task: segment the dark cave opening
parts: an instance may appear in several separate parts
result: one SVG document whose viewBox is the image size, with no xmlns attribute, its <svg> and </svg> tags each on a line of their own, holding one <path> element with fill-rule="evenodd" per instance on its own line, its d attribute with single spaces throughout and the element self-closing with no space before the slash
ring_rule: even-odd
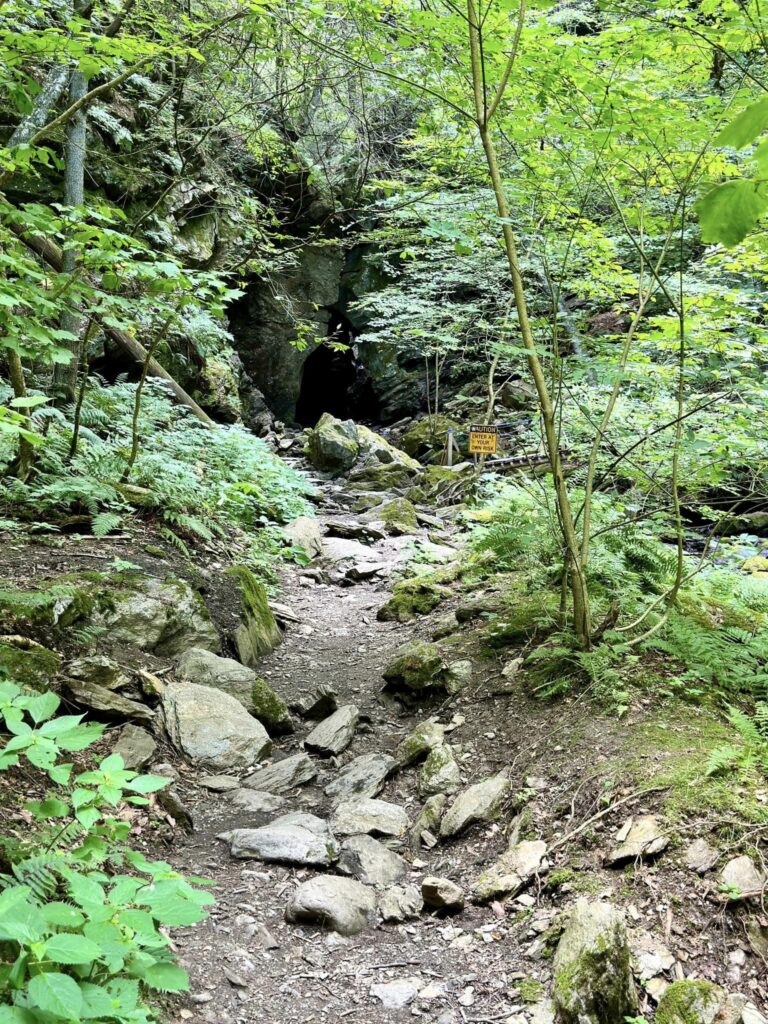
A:
<svg viewBox="0 0 768 1024">
<path fill-rule="evenodd" d="M 325 411 L 338 418 L 374 422 L 379 418 L 380 404 L 374 392 L 370 375 L 356 357 L 351 326 L 341 314 L 333 314 L 329 326 L 329 338 L 343 343 L 347 348 L 337 350 L 324 343 L 308 356 L 303 365 L 300 389 L 295 415 L 296 421 L 303 426 L 314 426 Z"/>
</svg>

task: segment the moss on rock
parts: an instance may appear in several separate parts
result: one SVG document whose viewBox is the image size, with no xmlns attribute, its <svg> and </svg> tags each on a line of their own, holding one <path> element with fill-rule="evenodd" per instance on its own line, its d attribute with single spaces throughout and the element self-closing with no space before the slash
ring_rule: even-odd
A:
<svg viewBox="0 0 768 1024">
<path fill-rule="evenodd" d="M 398 685 L 414 691 L 419 691 L 440 685 L 442 673 L 446 667 L 439 650 L 435 644 L 418 641 L 412 641 L 398 649 L 394 657 L 388 664 L 383 674 L 386 681 L 393 685 Z"/>
<path fill-rule="evenodd" d="M 662 996 L 656 1011 L 656 1024 L 711 1024 L 717 1015 L 725 999 L 725 992 L 716 984 L 703 980 L 679 980 L 672 983 Z"/>
<path fill-rule="evenodd" d="M 60 670 L 61 660 L 58 654 L 44 647 L 31 646 L 27 648 L 7 643 L 0 643 L 0 678 L 12 680 L 21 685 L 37 691 L 42 691 L 51 688 L 54 679 Z"/>
<path fill-rule="evenodd" d="M 294 724 L 286 704 L 283 700 L 263 678 L 257 676 L 252 687 L 251 698 L 251 712 L 267 729 L 270 734 L 282 734 L 294 732 Z"/>
<path fill-rule="evenodd" d="M 385 528 L 389 534 L 397 536 L 419 532 L 419 525 L 415 507 L 408 499 L 403 497 L 393 499 L 379 506 L 370 513 L 367 518 L 375 519 L 384 523 Z"/>
<path fill-rule="evenodd" d="M 391 621 L 406 622 L 420 615 L 428 614 L 444 600 L 452 596 L 452 592 L 447 588 L 435 582 L 432 577 L 420 576 L 412 579 L 401 581 L 395 584 L 390 600 L 378 610 L 377 617 L 378 621 Z"/>
<path fill-rule="evenodd" d="M 255 667 L 260 658 L 274 650 L 281 643 L 282 635 L 269 605 L 266 589 L 246 566 L 236 566 L 229 570 L 240 584 L 242 622 L 236 631 L 235 640 L 241 662 L 250 667 Z"/>
</svg>

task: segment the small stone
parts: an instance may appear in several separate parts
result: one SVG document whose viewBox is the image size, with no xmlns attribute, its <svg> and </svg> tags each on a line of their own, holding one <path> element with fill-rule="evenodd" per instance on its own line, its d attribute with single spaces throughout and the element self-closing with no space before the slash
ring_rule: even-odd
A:
<svg viewBox="0 0 768 1024">
<path fill-rule="evenodd" d="M 641 979 L 646 980 L 667 972 L 671 970 L 675 963 L 675 958 L 668 948 L 648 931 L 636 929 L 629 932 L 629 942 L 637 973 Z"/>
<path fill-rule="evenodd" d="M 766 885 L 766 877 L 758 870 L 749 856 L 742 855 L 729 860 L 722 870 L 719 876 L 720 883 L 730 899 L 734 901 L 760 894 Z"/>
<path fill-rule="evenodd" d="M 686 867 L 698 874 L 703 875 L 715 866 L 720 856 L 720 851 L 710 845 L 702 838 L 697 838 L 686 850 L 684 860 Z"/>
<path fill-rule="evenodd" d="M 505 775 L 500 774 L 469 787 L 458 795 L 442 820 L 440 834 L 444 839 L 458 834 L 474 823 L 481 821 L 489 821 L 497 816 L 511 789 L 509 780 Z"/>
<path fill-rule="evenodd" d="M 393 770 L 397 763 L 393 757 L 382 753 L 374 752 L 357 757 L 344 767 L 324 791 L 327 796 L 338 801 L 358 796 L 363 797 L 374 797 L 381 791 L 388 776 Z"/>
<path fill-rule="evenodd" d="M 473 886 L 473 892 L 479 900 L 488 900 L 503 896 L 515 896 L 537 876 L 544 873 L 548 868 L 546 858 L 547 846 L 543 840 L 521 841 L 512 845 L 488 870 L 481 874 Z"/>
<path fill-rule="evenodd" d="M 313 815 L 304 813 L 292 813 L 276 819 L 268 825 L 255 829 L 237 829 L 220 834 L 219 838 L 229 843 L 232 856 L 241 859 L 257 859 L 262 861 L 328 867 L 338 858 L 339 848 L 335 838 L 325 821 Z"/>
<path fill-rule="evenodd" d="M 379 910 L 384 921 L 388 923 L 401 922 L 419 917 L 423 907 L 423 898 L 418 888 L 412 884 L 405 886 L 393 886 L 385 890 L 379 897 Z"/>
<path fill-rule="evenodd" d="M 64 673 L 70 678 L 89 683 L 111 690 L 120 689 L 130 684 L 130 677 L 120 664 L 114 660 L 104 655 L 92 655 L 72 661 L 65 666 Z"/>
<path fill-rule="evenodd" d="M 411 830 L 410 837 L 410 845 L 413 852 L 417 852 L 422 844 L 430 848 L 437 842 L 433 834 L 439 830 L 440 821 L 447 802 L 447 795 L 438 793 L 427 800 Z M 425 834 L 431 839 L 425 842 Z M 431 847 L 428 843 L 433 840 Z"/>
<path fill-rule="evenodd" d="M 397 805 L 374 799 L 361 798 L 339 804 L 332 818 L 332 829 L 342 835 L 356 835 L 366 833 L 374 833 L 383 835 L 402 836 L 408 827 L 408 819 L 404 810 Z"/>
<path fill-rule="evenodd" d="M 283 797 L 265 792 L 243 788 L 239 788 L 231 792 L 229 797 L 231 802 L 234 806 L 251 813 L 260 814 L 272 813 L 281 809 L 284 805 L 285 801 Z"/>
<path fill-rule="evenodd" d="M 502 670 L 502 676 L 506 679 L 510 680 L 515 678 L 519 673 L 524 661 L 523 657 L 516 657 L 506 664 Z"/>
<path fill-rule="evenodd" d="M 332 687 L 326 684 L 321 684 L 309 693 L 290 704 L 290 709 L 296 711 L 305 718 L 314 719 L 326 718 L 336 711 L 338 706 L 337 696 Z"/>
<path fill-rule="evenodd" d="M 359 709 L 353 705 L 347 705 L 340 708 L 329 717 L 318 724 L 314 730 L 308 735 L 304 741 L 305 748 L 323 756 L 337 756 L 344 751 L 353 739 L 359 720 Z"/>
<path fill-rule="evenodd" d="M 317 767 L 314 761 L 305 753 L 297 753 L 258 770 L 243 780 L 242 785 L 247 788 L 275 794 L 285 793 L 312 780 L 317 774 Z"/>
<path fill-rule="evenodd" d="M 423 798 L 442 793 L 450 795 L 458 791 L 461 785 L 461 774 L 450 745 L 444 743 L 432 749 L 422 767 L 419 777 L 419 795 Z"/>
<path fill-rule="evenodd" d="M 400 767 L 407 767 L 426 755 L 433 749 L 444 742 L 445 727 L 441 725 L 433 718 L 421 723 L 400 743 L 395 752 L 395 758 Z"/>
<path fill-rule="evenodd" d="M 722 988 L 708 980 L 676 980 L 666 990 L 660 1000 L 656 1012 L 656 1020 L 661 1024 L 713 1024 L 725 1002 L 726 994 Z"/>
<path fill-rule="evenodd" d="M 405 860 L 369 835 L 355 835 L 347 839 L 342 845 L 338 863 L 338 871 L 348 874 L 367 884 L 379 887 L 386 887 L 403 879 L 407 873 L 408 866 Z"/>
<path fill-rule="evenodd" d="M 113 752 L 122 756 L 124 764 L 126 769 L 137 771 L 142 769 L 151 761 L 157 750 L 157 743 L 148 731 L 137 725 L 127 724 L 121 730 Z"/>
<path fill-rule="evenodd" d="M 384 1008 L 394 1010 L 402 1009 L 410 1004 L 416 997 L 423 985 L 422 979 L 418 977 L 411 977 L 388 982 L 384 982 L 372 985 L 370 991 L 371 996 L 379 1000 Z"/>
<path fill-rule="evenodd" d="M 473 668 L 471 660 L 461 660 L 449 664 L 444 673 L 443 682 L 446 691 L 450 694 L 456 694 L 466 687 L 471 680 L 473 672 Z"/>
<path fill-rule="evenodd" d="M 609 852 L 605 860 L 607 866 L 617 866 L 630 861 L 650 858 L 662 852 L 669 845 L 669 837 L 665 832 L 658 818 L 654 815 L 646 815 L 636 818 L 629 818 L 624 824 L 617 835 L 619 845 Z"/>
<path fill-rule="evenodd" d="M 198 780 L 200 785 L 209 790 L 216 792 L 224 792 L 236 790 L 240 787 L 239 779 L 231 776 L 218 774 L 220 775 L 207 775 L 201 776 Z"/>
<path fill-rule="evenodd" d="M 465 903 L 464 893 L 460 886 L 446 878 L 430 876 L 423 880 L 421 890 L 425 905 L 433 909 L 450 913 L 456 913 L 464 909 Z"/>
<path fill-rule="evenodd" d="M 374 924 L 376 905 L 374 891 L 357 880 L 330 875 L 320 875 L 299 885 L 293 894 L 286 909 L 285 918 L 288 923 L 316 923 L 329 927 L 343 935 L 353 935 Z"/>
</svg>

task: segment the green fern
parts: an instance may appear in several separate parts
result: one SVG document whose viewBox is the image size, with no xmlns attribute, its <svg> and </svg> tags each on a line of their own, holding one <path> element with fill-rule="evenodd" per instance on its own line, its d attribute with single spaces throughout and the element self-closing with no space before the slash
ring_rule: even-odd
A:
<svg viewBox="0 0 768 1024">
<path fill-rule="evenodd" d="M 119 528 L 122 522 L 122 518 L 118 513 L 104 511 L 96 514 L 92 519 L 92 531 L 95 537 L 101 538 L 106 536 Z"/>
</svg>

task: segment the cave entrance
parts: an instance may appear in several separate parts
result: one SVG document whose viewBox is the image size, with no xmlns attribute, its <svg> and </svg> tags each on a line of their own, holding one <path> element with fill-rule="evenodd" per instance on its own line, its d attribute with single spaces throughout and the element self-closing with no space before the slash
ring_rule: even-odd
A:
<svg viewBox="0 0 768 1024">
<path fill-rule="evenodd" d="M 300 391 L 296 406 L 296 421 L 303 426 L 314 426 L 323 414 L 327 412 L 340 419 L 350 418 L 359 421 L 376 421 L 379 414 L 380 404 L 373 390 L 370 374 L 357 360 L 350 327 L 338 314 L 329 325 L 329 337 L 342 341 L 349 347 L 339 351 L 323 344 L 310 354 L 303 364 Z"/>
</svg>

